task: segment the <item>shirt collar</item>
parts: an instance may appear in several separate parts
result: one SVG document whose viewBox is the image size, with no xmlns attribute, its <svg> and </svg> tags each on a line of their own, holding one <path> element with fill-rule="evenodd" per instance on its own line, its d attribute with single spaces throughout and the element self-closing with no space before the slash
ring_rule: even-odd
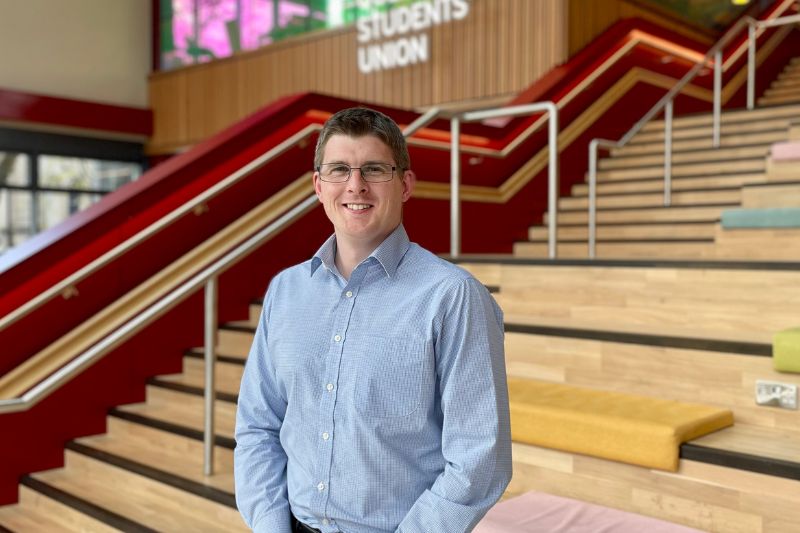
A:
<svg viewBox="0 0 800 533">
<path fill-rule="evenodd" d="M 410 245 L 410 241 L 402 223 L 368 256 L 379 262 L 388 277 L 394 276 L 402 259 Z M 335 265 L 336 243 L 335 234 L 332 234 L 323 244 L 312 258 L 310 275 L 312 275 L 320 265 L 324 265 L 329 270 L 333 269 Z"/>
</svg>

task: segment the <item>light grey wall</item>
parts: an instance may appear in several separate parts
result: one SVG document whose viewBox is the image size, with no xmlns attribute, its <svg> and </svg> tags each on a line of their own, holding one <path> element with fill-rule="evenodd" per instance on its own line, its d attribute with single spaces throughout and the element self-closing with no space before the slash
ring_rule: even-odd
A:
<svg viewBox="0 0 800 533">
<path fill-rule="evenodd" d="M 150 0 L 0 0 L 0 88 L 91 101 L 146 108 L 148 104 L 147 77 L 151 69 L 152 28 Z"/>
</svg>

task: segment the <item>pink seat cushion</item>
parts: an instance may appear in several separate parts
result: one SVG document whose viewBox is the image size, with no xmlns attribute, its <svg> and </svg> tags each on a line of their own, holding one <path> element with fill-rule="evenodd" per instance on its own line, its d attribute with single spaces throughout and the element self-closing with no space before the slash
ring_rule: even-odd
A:
<svg viewBox="0 0 800 533">
<path fill-rule="evenodd" d="M 538 492 L 530 492 L 520 496 L 500 502 L 492 508 L 474 530 L 474 533 L 659 533 L 700 533 L 699 530 L 644 516 L 571 499 Z"/>
<path fill-rule="evenodd" d="M 790 141 L 786 142 L 774 143 L 771 148 L 771 156 L 774 161 L 781 161 L 800 160 L 800 141 Z"/>
</svg>

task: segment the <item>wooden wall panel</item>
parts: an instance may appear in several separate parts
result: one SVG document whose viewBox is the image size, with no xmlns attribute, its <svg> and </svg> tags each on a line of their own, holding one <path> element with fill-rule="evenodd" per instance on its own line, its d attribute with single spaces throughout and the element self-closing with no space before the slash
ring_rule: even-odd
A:
<svg viewBox="0 0 800 533">
<path fill-rule="evenodd" d="M 155 131 L 148 149 L 152 154 L 167 153 L 195 143 L 217 132 L 279 97 L 299 92 L 314 91 L 366 102 L 408 108 L 417 108 L 435 105 L 488 105 L 509 99 L 567 58 L 567 4 L 561 0 L 471 0 L 469 14 L 465 19 L 435 26 L 423 32 L 429 38 L 429 57 L 428 62 L 364 75 L 358 71 L 356 29 L 352 27 L 293 38 L 264 48 L 207 64 L 152 75 L 150 79 L 150 104 L 155 114 Z"/>
<path fill-rule="evenodd" d="M 568 47 L 568 52 L 570 56 L 584 47 L 616 21 L 625 18 L 636 17 L 655 22 L 659 25 L 699 41 L 711 45 L 715 40 L 708 34 L 687 26 L 676 19 L 668 18 L 662 15 L 646 9 L 634 2 L 623 0 L 569 0 Z"/>
</svg>

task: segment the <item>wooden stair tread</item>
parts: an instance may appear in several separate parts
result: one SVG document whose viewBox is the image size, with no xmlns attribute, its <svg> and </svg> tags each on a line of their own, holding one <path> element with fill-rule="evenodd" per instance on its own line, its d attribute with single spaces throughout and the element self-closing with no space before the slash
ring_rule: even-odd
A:
<svg viewBox="0 0 800 533">
<path fill-rule="evenodd" d="M 200 531 L 248 531 L 237 510 L 122 469 L 67 449 L 65 455 L 65 467 L 35 474 L 34 478 L 148 527 L 161 531 L 195 530 Z"/>
<path fill-rule="evenodd" d="M 702 437 L 691 441 L 691 444 L 704 447 L 749 455 L 756 457 L 773 459 L 794 464 L 800 473 L 800 431 L 794 431 L 783 428 L 779 429 L 745 424 L 736 424 L 731 427 Z"/>
<path fill-rule="evenodd" d="M 195 430 L 202 431 L 204 426 L 203 414 L 204 406 L 202 397 L 148 385 L 146 402 L 122 406 L 117 409 L 122 412 L 134 414 L 173 424 L 190 428 Z M 216 434 L 229 438 L 233 438 L 236 415 L 236 405 L 228 402 L 216 401 L 215 408 Z"/>
<path fill-rule="evenodd" d="M 88 531 L 99 533 L 111 533 L 119 530 L 61 503 L 22 484 L 19 490 L 19 503 L 12 505 L 0 506 L 0 526 L 4 527 L 16 532 L 54 531 L 82 533 Z"/>
<path fill-rule="evenodd" d="M 107 434 L 81 438 L 76 441 L 80 444 L 149 466 L 209 487 L 232 494 L 234 490 L 233 469 L 233 451 L 216 445 L 215 450 L 215 474 L 211 476 L 203 476 L 203 443 L 197 440 L 115 417 L 108 417 L 107 422 Z"/>
<path fill-rule="evenodd" d="M 770 344 L 772 340 L 772 333 L 763 331 L 731 330 L 716 331 L 709 329 L 701 330 L 685 326 L 634 324 L 624 323 L 618 320 L 601 317 L 597 319 L 585 319 L 533 316 L 522 313 L 505 313 L 504 318 L 506 324 L 531 325 L 558 328 L 568 328 L 614 332 L 634 334 L 655 335 L 695 339 L 714 340 L 725 340 L 752 343 Z"/>
<path fill-rule="evenodd" d="M 720 139 L 720 147 L 734 147 L 740 144 L 767 143 L 777 142 L 785 139 L 786 131 L 770 129 L 771 130 L 734 134 L 728 134 L 722 133 Z M 663 154 L 665 143 L 661 140 L 643 141 L 636 144 L 629 144 L 621 148 L 612 149 L 610 154 L 625 156 L 651 154 Z M 673 144 L 673 151 L 707 149 L 713 148 L 711 135 L 680 139 L 674 139 Z"/>
<path fill-rule="evenodd" d="M 205 382 L 205 364 L 204 360 L 191 357 L 184 357 L 182 373 L 159 376 L 158 380 L 203 389 Z M 242 373 L 243 373 L 243 366 L 235 364 L 218 361 L 216 364 L 216 390 L 228 394 L 237 395 L 239 391 Z"/>
<path fill-rule="evenodd" d="M 752 122 L 757 120 L 781 117 L 793 117 L 800 114 L 800 106 L 788 105 L 782 108 L 775 108 L 765 109 L 757 108 L 750 110 L 743 108 L 727 110 L 723 110 L 720 115 L 720 124 L 728 124 L 738 122 Z M 673 119 L 673 128 L 679 129 L 684 127 L 698 125 L 711 125 L 713 118 L 713 114 L 705 112 L 696 114 L 679 116 Z M 659 130 L 663 131 L 664 127 L 664 121 L 659 119 L 650 121 L 643 127 L 642 131 L 648 131 Z"/>
</svg>

